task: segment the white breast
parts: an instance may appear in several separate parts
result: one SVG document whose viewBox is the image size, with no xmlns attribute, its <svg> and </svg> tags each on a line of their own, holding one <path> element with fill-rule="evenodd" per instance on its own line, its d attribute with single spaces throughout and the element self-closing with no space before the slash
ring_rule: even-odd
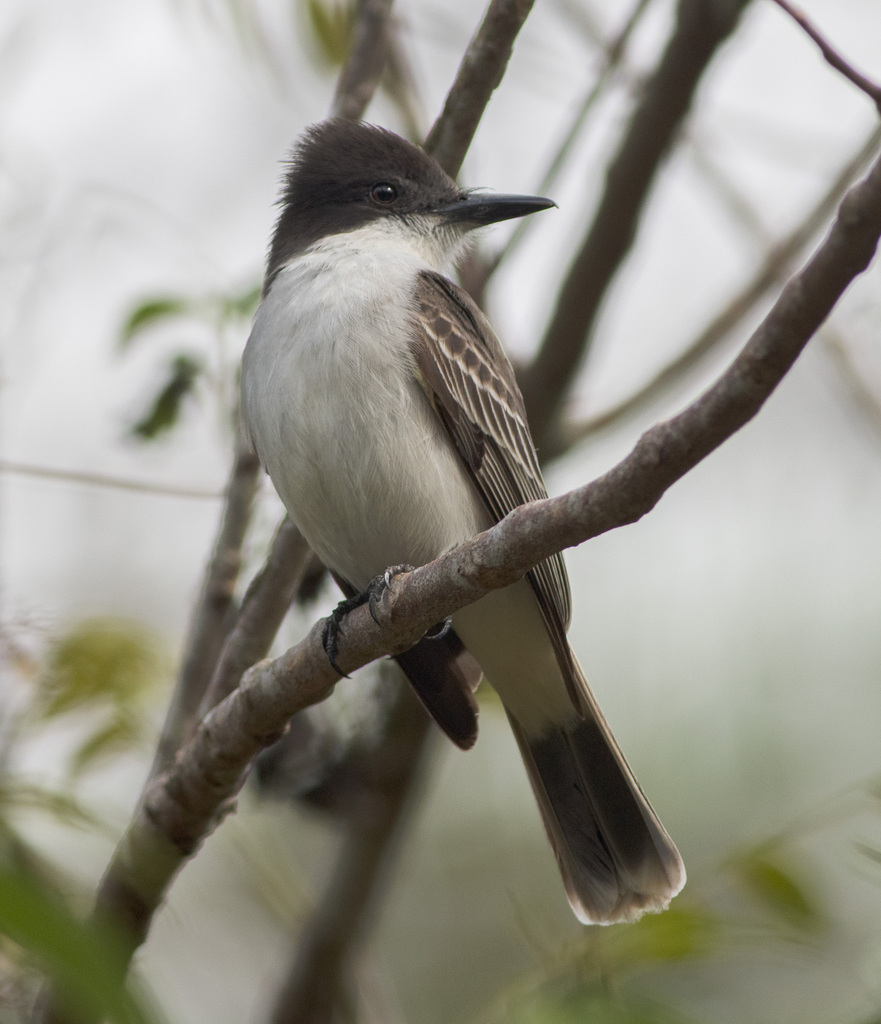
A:
<svg viewBox="0 0 881 1024">
<path fill-rule="evenodd" d="M 372 576 L 397 563 L 423 564 L 490 524 L 485 511 L 443 427 L 415 379 L 413 362 L 408 350 L 410 306 L 416 275 L 429 265 L 382 230 L 364 229 L 323 240 L 282 268 L 260 306 L 242 363 L 242 402 L 244 419 L 261 459 L 291 516 L 319 557 L 356 587 L 362 588 Z"/>
</svg>

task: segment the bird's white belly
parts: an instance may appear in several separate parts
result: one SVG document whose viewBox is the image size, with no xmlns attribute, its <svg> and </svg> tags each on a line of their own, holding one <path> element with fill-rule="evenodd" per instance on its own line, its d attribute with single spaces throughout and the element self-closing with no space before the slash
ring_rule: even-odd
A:
<svg viewBox="0 0 881 1024">
<path fill-rule="evenodd" d="M 406 562 L 420 566 L 489 525 L 489 518 L 445 430 L 417 382 L 408 349 L 407 309 L 393 292 L 396 282 L 385 275 L 372 276 L 361 260 L 354 279 L 303 273 L 278 278 L 260 308 L 243 363 L 243 414 L 259 454 L 288 511 L 313 549 L 329 566 L 358 589 L 390 565 Z M 337 314 L 358 301 L 364 314 L 354 320 Z"/>
</svg>

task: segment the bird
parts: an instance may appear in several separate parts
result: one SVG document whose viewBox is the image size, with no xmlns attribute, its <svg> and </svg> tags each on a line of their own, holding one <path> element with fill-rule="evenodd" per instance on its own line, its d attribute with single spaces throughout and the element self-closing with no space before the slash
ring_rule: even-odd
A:
<svg viewBox="0 0 881 1024">
<path fill-rule="evenodd" d="M 242 358 L 241 415 L 246 433 L 295 525 L 350 599 L 361 601 L 377 578 L 394 585 L 390 567 L 424 565 L 501 520 L 512 508 L 547 496 L 513 367 L 482 310 L 450 276 L 474 229 L 553 208 L 551 199 L 460 188 L 429 153 L 384 127 L 336 117 L 310 126 L 301 135 L 286 167 L 259 306 Z M 567 640 L 571 601 L 566 569 L 559 553 L 538 565 L 519 581 L 453 613 L 450 624 L 396 658 L 428 711 L 453 742 L 467 750 L 477 739 L 476 686 L 484 676 L 504 706 L 574 913 L 582 923 L 611 924 L 665 909 L 686 882 L 682 859 L 624 758 Z"/>
</svg>

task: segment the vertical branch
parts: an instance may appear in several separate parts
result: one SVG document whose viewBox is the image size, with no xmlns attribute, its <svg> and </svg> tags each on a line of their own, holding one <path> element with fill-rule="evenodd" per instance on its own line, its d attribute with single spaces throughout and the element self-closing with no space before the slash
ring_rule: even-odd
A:
<svg viewBox="0 0 881 1024">
<path fill-rule="evenodd" d="M 521 385 L 538 450 L 558 450 L 558 440 L 554 438 L 561 404 L 577 370 L 585 356 L 601 303 L 633 243 L 644 206 L 661 166 L 692 103 L 701 78 L 720 45 L 734 29 L 747 0 L 680 0 L 675 29 L 607 174 L 606 188 L 592 223 L 562 285 L 553 315 L 535 359 L 522 375 Z"/>
<path fill-rule="evenodd" d="M 390 43 L 390 14 L 393 0 L 358 0 L 351 48 L 339 77 L 330 116 L 359 120 L 363 115 L 378 85 L 386 65 Z"/>
<path fill-rule="evenodd" d="M 404 685 L 397 695 L 382 744 L 357 764 L 362 782 L 357 806 L 350 819 L 337 863 L 320 901 L 299 940 L 298 951 L 288 976 L 279 992 L 270 1024 L 322 1024 L 355 1018 L 346 1011 L 357 1002 L 351 979 L 353 962 L 373 916 L 382 886 L 401 837 L 402 827 L 424 773 L 431 722 L 412 690 Z"/>
</svg>

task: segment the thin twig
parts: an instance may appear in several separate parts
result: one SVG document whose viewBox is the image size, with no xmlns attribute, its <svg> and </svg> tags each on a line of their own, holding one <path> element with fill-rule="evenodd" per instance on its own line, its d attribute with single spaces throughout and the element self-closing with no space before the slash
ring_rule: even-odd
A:
<svg viewBox="0 0 881 1024">
<path fill-rule="evenodd" d="M 712 139 L 708 145 L 704 145 L 702 140 L 690 134 L 688 138 L 688 153 L 694 167 L 715 190 L 716 198 L 724 206 L 730 217 L 738 226 L 746 227 L 755 240 L 761 244 L 770 247 L 773 243 L 773 234 L 766 226 L 758 209 L 746 196 L 742 188 L 714 158 Z"/>
<path fill-rule="evenodd" d="M 562 285 L 551 319 L 535 358 L 520 377 L 532 431 L 540 451 L 559 452 L 558 415 L 563 400 L 589 348 L 593 328 L 606 293 L 632 245 L 646 200 L 661 166 L 691 106 L 698 84 L 712 58 L 736 25 L 741 12 L 748 0 L 719 4 L 698 0 L 680 0 L 676 26 L 608 171 L 606 187 L 592 223 Z"/>
<path fill-rule="evenodd" d="M 624 460 L 600 478 L 561 497 L 520 506 L 496 526 L 431 563 L 395 581 L 379 628 L 365 606 L 347 616 L 338 661 L 347 673 L 380 656 L 404 650 L 417 641 L 431 624 L 496 588 L 509 585 L 550 554 L 641 518 L 655 506 L 667 489 L 753 417 L 774 390 L 852 280 L 869 265 L 881 234 L 881 161 L 877 161 L 867 178 L 847 194 L 829 234 L 804 269 L 787 284 L 773 308 L 719 381 L 675 418 L 650 428 Z M 260 663 L 247 673 L 240 687 L 207 716 L 168 774 L 154 783 L 116 852 L 101 887 L 98 913 L 109 908 L 132 953 L 143 939 L 152 916 L 176 872 L 230 808 L 254 755 L 282 732 L 290 716 L 327 696 L 338 680 L 324 654 L 319 621 L 303 641 L 274 661 Z"/>
<path fill-rule="evenodd" d="M 295 597 L 310 555 L 309 547 L 290 517 L 285 517 L 277 530 L 264 566 L 252 581 L 243 599 L 235 625 L 228 635 L 210 683 L 204 695 L 198 716 L 199 720 L 213 707 L 235 689 L 247 669 L 267 654 L 282 622 Z"/>
<path fill-rule="evenodd" d="M 621 30 L 604 48 L 603 60 L 599 72 L 579 107 L 536 189 L 536 194 L 545 195 L 550 193 L 575 143 L 580 135 L 590 113 L 602 95 L 615 72 L 621 64 L 630 38 L 651 0 L 638 0 Z M 482 263 L 482 279 L 478 285 L 481 292 L 489 279 L 499 266 L 517 247 L 524 236 L 537 221 L 531 217 L 520 220 L 504 246 Z M 477 288 L 477 282 L 471 282 L 468 289 Z"/>
<path fill-rule="evenodd" d="M 562 430 L 562 445 L 567 448 L 600 431 L 606 429 L 650 404 L 679 382 L 708 355 L 715 350 L 750 313 L 775 284 L 786 278 L 790 265 L 833 214 L 844 192 L 857 174 L 862 170 L 881 144 L 881 129 L 876 129 L 869 138 L 841 169 L 821 198 L 789 235 L 771 248 L 755 275 L 703 329 L 687 347 L 643 385 L 623 400 L 583 421 L 565 425 Z"/>
<path fill-rule="evenodd" d="M 877 108 L 881 113 L 881 87 L 855 69 L 825 38 L 800 9 L 795 8 L 786 0 L 773 0 L 773 2 L 791 17 L 818 46 L 825 60 L 848 80 L 872 99 Z"/>
<path fill-rule="evenodd" d="M 354 119 L 361 119 L 379 83 L 385 68 L 389 48 L 391 7 L 393 0 L 358 0 L 351 47 L 338 81 L 330 116 Z"/>
<path fill-rule="evenodd" d="M 416 144 L 421 144 L 425 134 L 424 115 L 420 101 L 417 80 L 411 63 L 410 56 L 402 41 L 402 28 L 398 19 L 392 19 L 388 41 L 388 49 L 385 67 L 381 82 L 382 89 L 395 105 L 402 120 L 402 134 Z"/>
<path fill-rule="evenodd" d="M 37 466 L 32 464 L 0 459 L 0 473 L 5 473 L 43 479 L 166 497 L 217 500 L 223 496 L 220 491 L 180 487 L 173 485 L 149 483 L 97 473 Z"/>
<path fill-rule="evenodd" d="M 532 8 L 534 0 L 491 0 L 481 25 L 469 44 L 459 68 L 456 78 L 447 96 L 443 110 L 427 137 L 425 147 L 452 177 L 456 177 L 491 96 L 502 80 L 513 49 L 514 41 Z"/>
<path fill-rule="evenodd" d="M 223 514 L 211 558 L 206 568 L 200 595 L 192 616 L 185 648 L 177 678 L 148 779 L 153 779 L 168 767 L 185 737 L 191 732 L 196 713 L 213 673 L 231 624 L 230 615 L 233 608 L 234 590 L 241 566 L 241 549 L 249 523 L 258 486 L 259 464 L 256 455 L 244 439 L 239 435 L 227 490 Z"/>
<path fill-rule="evenodd" d="M 867 385 L 855 363 L 847 344 L 844 339 L 838 332 L 826 329 L 821 336 L 825 349 L 829 352 L 833 359 L 840 378 L 847 391 L 853 405 L 860 413 L 864 422 L 870 426 L 876 439 L 881 439 L 881 397 Z"/>
</svg>

